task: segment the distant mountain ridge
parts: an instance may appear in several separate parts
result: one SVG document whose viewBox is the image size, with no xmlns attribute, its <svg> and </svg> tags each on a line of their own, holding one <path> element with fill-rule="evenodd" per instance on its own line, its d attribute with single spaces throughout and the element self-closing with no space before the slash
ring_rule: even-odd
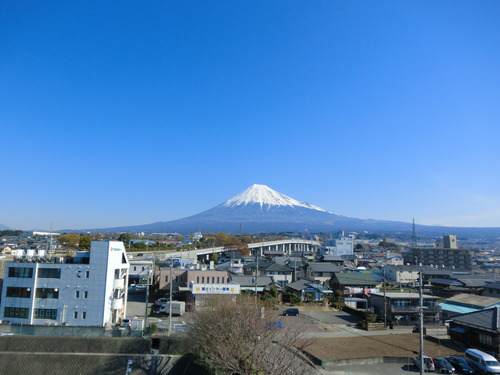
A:
<svg viewBox="0 0 500 375">
<path fill-rule="evenodd" d="M 352 218 L 334 214 L 314 205 L 304 202 L 300 202 L 276 191 L 264 185 L 254 184 L 244 191 L 211 209 L 189 217 L 170 221 L 141 225 L 117 227 L 113 228 L 87 229 L 93 231 L 124 232 L 166 233 L 170 232 L 191 233 L 197 231 L 239 233 L 241 228 L 242 233 L 284 232 L 335 232 L 340 230 L 361 232 L 406 233 L 412 233 L 412 224 L 408 222 Z M 500 237 L 500 228 L 471 228 L 416 225 L 418 233 L 440 236 L 444 234 L 455 234 L 464 236 L 485 237 Z"/>
</svg>

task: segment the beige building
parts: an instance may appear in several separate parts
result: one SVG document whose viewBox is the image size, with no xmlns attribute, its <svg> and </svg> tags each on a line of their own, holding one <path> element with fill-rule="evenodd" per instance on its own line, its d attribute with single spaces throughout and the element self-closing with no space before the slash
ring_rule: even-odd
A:
<svg viewBox="0 0 500 375">
<path fill-rule="evenodd" d="M 228 284 L 228 275 L 227 271 L 222 271 L 211 269 L 182 269 L 174 268 L 170 271 L 170 267 L 160 267 L 158 271 L 158 277 L 159 289 L 165 292 L 169 291 L 171 281 L 173 291 L 179 291 L 180 288 L 186 288 L 190 286 L 190 284 Z"/>
</svg>

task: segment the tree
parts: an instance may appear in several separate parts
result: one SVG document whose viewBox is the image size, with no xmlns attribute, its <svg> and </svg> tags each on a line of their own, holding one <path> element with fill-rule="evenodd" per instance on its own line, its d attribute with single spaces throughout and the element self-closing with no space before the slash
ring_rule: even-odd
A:
<svg viewBox="0 0 500 375">
<path fill-rule="evenodd" d="M 130 233 L 121 233 L 119 237 L 118 236 L 118 241 L 122 241 L 124 244 L 125 248 L 128 248 L 129 246 L 130 241 L 132 238 L 132 237 Z"/>
<path fill-rule="evenodd" d="M 275 312 L 271 309 L 266 310 L 262 302 L 252 296 L 242 295 L 236 297 L 236 301 L 230 296 L 213 297 L 206 301 L 203 310 L 197 311 L 193 314 L 191 329 L 189 334 L 196 346 L 195 349 L 201 360 L 207 367 L 215 370 L 217 374 L 226 375 L 275 375 L 294 374 L 303 375 L 312 373 L 313 369 L 300 351 L 312 343 L 302 338 L 300 327 L 285 326 L 277 327 L 272 323 L 278 320 Z"/>
<path fill-rule="evenodd" d="M 80 235 L 79 244 L 79 249 L 82 250 L 90 250 L 92 238 L 90 235 Z"/>
<path fill-rule="evenodd" d="M 212 253 L 210 256 L 209 260 L 214 262 L 214 264 L 217 264 L 218 263 L 218 259 L 219 257 L 218 253 Z"/>
<path fill-rule="evenodd" d="M 71 234 L 61 234 L 58 238 L 59 243 L 66 247 L 76 247 L 78 244 L 80 240 L 80 236 L 79 235 L 74 233 L 69 233 Z"/>
</svg>

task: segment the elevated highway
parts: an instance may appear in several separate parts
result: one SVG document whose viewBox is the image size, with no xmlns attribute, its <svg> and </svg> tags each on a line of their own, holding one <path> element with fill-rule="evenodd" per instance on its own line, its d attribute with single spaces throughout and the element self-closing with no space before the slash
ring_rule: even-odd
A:
<svg viewBox="0 0 500 375">
<path fill-rule="evenodd" d="M 261 256 L 266 255 L 289 255 L 295 252 L 314 252 L 318 250 L 321 245 L 318 241 L 299 239 L 283 239 L 285 240 L 269 241 L 248 244 L 252 256 L 256 252 Z M 201 260 L 208 260 L 211 254 L 216 253 L 222 253 L 234 250 L 229 247 L 215 247 L 211 248 L 199 249 L 185 251 L 165 252 L 167 251 L 156 252 L 150 256 L 160 260 L 175 258 L 197 258 Z"/>
</svg>

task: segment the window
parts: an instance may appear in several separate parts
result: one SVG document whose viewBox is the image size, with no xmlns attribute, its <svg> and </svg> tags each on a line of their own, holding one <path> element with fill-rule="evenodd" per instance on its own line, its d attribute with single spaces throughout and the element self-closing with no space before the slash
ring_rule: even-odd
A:
<svg viewBox="0 0 500 375">
<path fill-rule="evenodd" d="M 76 310 L 73 314 L 73 319 L 76 319 L 74 320 L 78 319 L 78 313 Z"/>
<path fill-rule="evenodd" d="M 88 291 L 84 291 L 83 296 L 83 298 L 88 298 Z"/>
<path fill-rule="evenodd" d="M 27 298 L 31 298 L 31 290 L 30 288 L 20 287 L 7 287 L 7 289 L 6 293 L 7 297 Z"/>
<path fill-rule="evenodd" d="M 201 282 L 200 281 L 200 277 L 198 275 L 197 277 L 197 283 Z"/>
<path fill-rule="evenodd" d="M 91 271 L 86 271 L 86 278 L 89 278 L 90 272 Z"/>
<path fill-rule="evenodd" d="M 41 309 L 37 308 L 35 309 L 34 310 L 34 318 L 37 319 L 43 319 L 56 320 L 57 316 L 57 309 Z"/>
<path fill-rule="evenodd" d="M 165 281 L 167 284 L 168 280 L 168 275 L 166 275 L 165 277 Z"/>
<path fill-rule="evenodd" d="M 493 340 L 491 336 L 486 334 L 479 334 L 479 342 L 484 345 L 491 346 L 493 346 Z"/>
<path fill-rule="evenodd" d="M 75 298 L 80 298 L 80 293 L 81 292 L 77 291 L 75 293 Z"/>
<path fill-rule="evenodd" d="M 8 272 L 9 277 L 26 278 L 32 278 L 33 276 L 33 268 L 17 267 L 9 267 L 9 274 Z"/>
<path fill-rule="evenodd" d="M 58 295 L 59 289 L 55 288 L 36 288 L 35 295 L 36 298 L 53 299 L 58 299 Z"/>
<path fill-rule="evenodd" d="M 38 278 L 60 278 L 61 274 L 61 269 L 57 268 L 40 268 L 38 271 Z"/>
<path fill-rule="evenodd" d="M 135 265 L 133 271 L 136 271 L 137 269 L 137 267 Z"/>
<path fill-rule="evenodd" d="M 86 311 L 82 312 L 82 319 L 86 319 L 86 312 L 84 312 Z"/>
<path fill-rule="evenodd" d="M 27 308 L 6 307 L 5 306 L 4 313 L 4 317 L 19 318 L 28 319 L 29 309 Z"/>
</svg>

